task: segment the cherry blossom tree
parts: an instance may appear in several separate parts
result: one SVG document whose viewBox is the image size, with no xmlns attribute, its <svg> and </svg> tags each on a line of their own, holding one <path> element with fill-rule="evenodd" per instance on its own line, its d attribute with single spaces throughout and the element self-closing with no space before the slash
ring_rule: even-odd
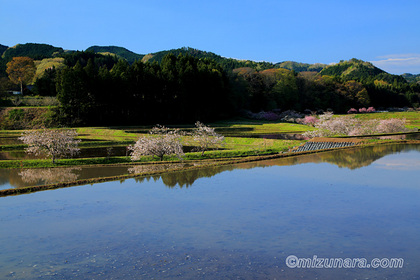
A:
<svg viewBox="0 0 420 280">
<path fill-rule="evenodd" d="M 314 127 L 317 122 L 319 121 L 317 117 L 315 116 L 310 115 L 312 116 L 310 116 L 308 115 L 306 116 L 302 119 L 298 119 L 298 123 L 305 124 L 303 125 L 308 125 Z"/>
<path fill-rule="evenodd" d="M 377 127 L 377 132 L 382 133 L 392 133 L 405 132 L 410 131 L 405 127 L 406 119 L 397 119 L 393 118 L 395 119 L 388 119 L 382 120 L 380 121 L 378 126 Z"/>
<path fill-rule="evenodd" d="M 405 132 L 410 131 L 405 126 L 405 119 L 391 119 L 383 120 L 375 119 L 367 120 L 359 119 L 349 116 L 333 117 L 332 114 L 319 115 L 319 121 L 314 125 L 317 130 L 305 132 L 303 135 L 308 138 L 319 137 L 326 137 L 338 135 L 344 136 L 349 135 L 349 136 L 368 135 L 382 133 L 390 133 Z"/>
<path fill-rule="evenodd" d="M 77 137 L 77 133 L 73 130 L 60 130 L 56 129 L 48 130 L 45 129 L 41 131 L 34 130 L 30 130 L 24 131 L 19 139 L 29 146 L 25 149 L 27 153 L 32 153 L 36 155 L 46 154 L 52 158 L 52 162 L 55 163 L 56 158 L 68 155 L 72 156 L 80 152 L 78 145 L 81 140 L 75 138 Z"/>
<path fill-rule="evenodd" d="M 194 140 L 198 145 L 196 149 L 197 151 L 201 151 L 203 156 L 205 151 L 206 151 L 211 147 L 218 147 L 224 143 L 224 136 L 221 135 L 215 132 L 214 128 L 209 127 L 198 121 L 195 124 L 196 127 L 193 133 L 193 138 Z"/>
<path fill-rule="evenodd" d="M 184 154 L 183 151 L 183 146 L 181 143 L 181 136 L 178 129 L 174 129 L 172 130 L 168 128 L 163 126 L 158 125 L 153 127 L 148 136 L 140 137 L 134 145 L 129 147 L 129 150 L 131 150 L 131 156 L 130 154 L 132 160 L 139 160 L 143 156 L 150 155 L 159 157 L 162 162 L 164 155 L 170 155 L 174 154 L 181 159 Z"/>
</svg>

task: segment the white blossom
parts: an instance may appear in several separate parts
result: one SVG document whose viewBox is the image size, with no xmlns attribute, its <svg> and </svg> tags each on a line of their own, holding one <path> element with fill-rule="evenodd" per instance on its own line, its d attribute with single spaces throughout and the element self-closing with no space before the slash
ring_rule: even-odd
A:
<svg viewBox="0 0 420 280">
<path fill-rule="evenodd" d="M 365 120 L 356 118 L 349 116 L 333 117 L 332 114 L 319 115 L 319 121 L 314 125 L 317 130 L 305 132 L 303 135 L 310 138 L 317 137 L 328 137 L 336 135 L 346 136 L 347 135 L 351 136 L 364 135 L 368 135 L 380 133 L 388 133 L 407 132 L 408 130 L 405 126 L 405 119 L 402 120 L 398 119 L 389 119 L 383 120 L 375 119 Z"/>
<path fill-rule="evenodd" d="M 214 128 L 209 127 L 198 121 L 195 124 L 196 128 L 193 133 L 193 138 L 194 140 L 198 145 L 196 149 L 197 151 L 201 151 L 203 156 L 205 151 L 209 149 L 211 147 L 217 147 L 223 144 L 224 140 L 224 136 L 221 135 L 215 132 Z"/>
<path fill-rule="evenodd" d="M 158 125 L 155 127 L 153 127 L 148 136 L 140 137 L 134 145 L 129 147 L 131 151 L 131 160 L 139 160 L 143 156 L 149 155 L 156 156 L 163 160 L 164 155 L 170 155 L 174 154 L 181 159 L 184 154 L 183 151 L 183 146 L 181 143 L 181 136 L 178 129 L 174 129 L 172 130 L 163 126 Z"/>
<path fill-rule="evenodd" d="M 72 156 L 80 152 L 78 145 L 81 140 L 75 139 L 77 137 L 77 133 L 73 130 L 63 130 L 53 129 L 49 130 L 45 129 L 41 131 L 34 130 L 30 130 L 24 131 L 19 139 L 29 146 L 25 149 L 27 153 L 32 153 L 36 155 L 40 155 L 45 154 L 48 156 L 52 157 L 52 162 L 55 163 L 56 158 L 68 155 Z"/>
</svg>

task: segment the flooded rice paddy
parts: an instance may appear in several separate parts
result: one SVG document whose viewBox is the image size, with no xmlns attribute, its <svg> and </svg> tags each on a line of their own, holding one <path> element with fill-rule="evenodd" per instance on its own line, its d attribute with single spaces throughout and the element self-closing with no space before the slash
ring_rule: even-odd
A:
<svg viewBox="0 0 420 280">
<path fill-rule="evenodd" d="M 420 145 L 389 145 L 345 150 L 250 163 L 200 169 L 48 191 L 0 198 L 0 278 L 9 279 L 416 279 L 420 273 Z M 369 262 L 375 258 L 404 258 L 403 268 L 289 268 L 284 261 L 291 255 L 306 258 L 366 258 Z M 82 167 L 72 173 L 80 176 L 96 176 L 101 172 L 107 174 L 113 169 L 89 170 Z M 3 172 L 0 181 L 12 188 L 18 174 L 12 176 Z M 114 169 L 115 174 L 127 172 L 129 167 L 120 170 Z"/>
</svg>

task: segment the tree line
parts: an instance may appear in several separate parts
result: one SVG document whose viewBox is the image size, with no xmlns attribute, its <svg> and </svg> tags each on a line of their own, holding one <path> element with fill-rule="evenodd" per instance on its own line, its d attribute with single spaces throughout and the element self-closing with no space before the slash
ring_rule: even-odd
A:
<svg viewBox="0 0 420 280">
<path fill-rule="evenodd" d="M 189 54 L 166 54 L 160 61 L 144 62 L 138 60 L 131 64 L 112 55 L 103 55 L 90 52 L 73 52 L 64 55 L 64 67 L 58 70 L 54 68 L 47 69 L 42 77 L 37 79 L 32 90 L 34 94 L 44 96 L 56 96 L 61 103 L 56 109 L 55 118 L 65 125 L 127 125 L 192 122 L 198 120 L 206 122 L 238 115 L 246 109 L 253 112 L 266 111 L 283 111 L 293 109 L 301 112 L 305 110 L 331 109 L 338 113 L 345 113 L 351 108 L 370 107 L 418 107 L 420 102 L 420 85 L 416 83 L 407 83 L 402 77 L 393 79 L 383 73 L 371 73 L 363 68 L 360 72 L 364 75 L 343 76 L 339 74 L 350 65 L 339 65 L 335 68 L 326 68 L 321 73 L 308 71 L 300 72 L 279 68 L 274 68 L 257 70 L 251 67 L 243 67 L 232 70 L 228 67 L 210 58 L 199 58 Z"/>
</svg>

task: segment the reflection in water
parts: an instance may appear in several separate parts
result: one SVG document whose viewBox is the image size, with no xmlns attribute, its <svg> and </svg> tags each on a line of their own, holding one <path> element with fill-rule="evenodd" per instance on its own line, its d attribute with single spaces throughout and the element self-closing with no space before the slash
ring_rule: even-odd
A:
<svg viewBox="0 0 420 280">
<path fill-rule="evenodd" d="M 126 146 L 116 146 L 114 147 L 105 147 L 85 148 L 81 148 L 79 153 L 71 158 L 87 158 L 98 157 L 121 156 L 129 156 L 129 151 Z M 42 159 L 47 157 L 45 155 L 41 155 L 35 156 L 37 155 L 27 153 L 22 150 L 17 151 L 10 151 L 0 152 L 0 160 L 11 160 Z M 193 146 L 183 146 L 184 153 L 193 151 L 197 147 Z M 214 150 L 213 148 L 209 150 Z"/>
<path fill-rule="evenodd" d="M 179 169 L 203 165 L 203 163 L 175 163 L 171 164 L 157 164 L 137 165 L 133 166 L 128 169 L 129 173 L 134 174 L 148 173 L 155 172 L 162 172 L 160 171 Z"/>
<path fill-rule="evenodd" d="M 127 156 L 127 147 L 123 146 L 121 147 L 111 147 L 111 149 L 108 147 L 84 148 L 80 149 L 80 153 L 72 157 L 74 158 L 79 158 L 102 157 L 109 157 L 110 155 L 115 156 Z M 21 149 L 20 151 L 0 152 L 0 160 L 13 160 L 20 159 L 18 160 L 29 159 L 39 159 L 46 158 L 46 155 L 41 155 L 35 156 L 37 155 L 27 153 Z"/>
<path fill-rule="evenodd" d="M 53 169 L 49 168 L 37 169 L 26 169 L 19 172 L 19 176 L 21 176 L 23 182 L 31 184 L 46 184 L 59 183 L 78 180 L 79 175 L 73 172 L 77 170 L 79 171 L 82 169 L 79 167 L 73 167 L 71 168 L 59 168 Z"/>
<path fill-rule="evenodd" d="M 396 135 L 382 136 L 376 138 L 378 139 L 382 139 L 399 140 L 403 140 L 407 139 L 412 140 L 420 140 L 420 134 L 418 131 L 417 133 L 403 134 Z"/>
<path fill-rule="evenodd" d="M 376 146 L 344 150 L 335 151 L 304 155 L 292 157 L 288 157 L 277 159 L 231 165 L 208 167 L 204 167 L 199 169 L 180 172 L 173 172 L 144 177 L 136 179 L 139 182 L 143 182 L 145 179 L 150 180 L 152 177 L 155 181 L 161 178 L 164 184 L 169 187 L 174 187 L 178 184 L 179 187 L 189 187 L 198 179 L 204 177 L 211 177 L 219 173 L 236 169 L 251 169 L 257 167 L 282 166 L 298 165 L 308 163 L 321 163 L 326 162 L 336 165 L 341 168 L 347 168 L 352 170 L 367 166 L 387 155 L 402 152 L 415 150 L 420 152 L 420 145 L 408 145 L 402 144 L 400 145 L 394 145 Z"/>
<path fill-rule="evenodd" d="M 141 183 L 145 181 L 145 180 L 149 181 L 151 179 L 157 180 L 162 179 L 163 183 L 168 187 L 172 188 L 177 186 L 177 185 L 181 188 L 185 186 L 187 188 L 193 184 L 197 179 L 205 177 L 211 177 L 215 175 L 224 171 L 237 169 L 237 166 L 233 165 L 225 165 L 223 166 L 218 166 L 204 167 L 199 169 L 189 170 L 177 172 L 170 172 L 162 174 L 148 176 L 136 178 L 136 182 Z"/>
<path fill-rule="evenodd" d="M 307 163 L 321 163 L 325 162 L 353 170 L 369 165 L 386 155 L 414 150 L 420 151 L 420 145 L 411 145 L 400 144 L 394 145 L 372 146 L 368 147 L 334 151 L 288 157 L 276 159 L 232 165 L 214 166 L 209 166 L 190 170 L 171 172 L 138 178 L 136 180 L 139 182 L 152 179 L 157 180 L 161 178 L 167 187 L 174 187 L 177 185 L 180 187 L 189 187 L 198 179 L 204 177 L 211 177 L 217 174 L 228 170 L 239 169 L 249 169 L 257 167 L 280 166 L 284 166 L 297 165 Z M 210 162 L 197 163 L 150 164 L 127 166 L 110 166 L 92 167 L 66 168 L 53 168 L 20 170 L 12 169 L 0 169 L 0 189 L 4 189 L 13 187 L 18 188 L 37 185 L 56 183 L 81 179 L 87 179 L 116 176 L 127 174 L 138 174 L 180 169 L 185 168 L 208 164 Z M 395 167 L 395 162 L 393 166 L 388 162 L 388 168 Z M 398 163 L 401 169 L 401 163 Z"/>
<path fill-rule="evenodd" d="M 235 168 L 233 165 L 228 165 L 226 166 L 209 166 L 197 169 L 180 171 L 176 172 L 171 172 L 160 174 L 152 175 L 136 178 L 135 180 L 140 183 L 153 178 L 155 181 L 161 178 L 165 185 L 169 187 L 174 187 L 178 185 L 180 187 L 188 187 L 194 183 L 198 179 L 204 177 L 211 177 L 217 174 L 226 170 L 231 170 Z M 143 173 L 158 172 L 168 170 L 180 169 L 185 168 L 197 166 L 202 166 L 208 163 L 198 163 L 181 163 L 171 164 L 149 165 L 139 165 L 129 168 L 129 173 L 139 174 Z"/>
<path fill-rule="evenodd" d="M 418 279 L 420 251 L 420 205 L 419 170 L 386 170 L 377 166 L 420 159 L 420 154 L 415 151 L 384 157 L 368 167 L 355 169 L 339 168 L 332 164 L 298 164 L 316 161 L 323 162 L 326 158 L 306 156 L 177 172 L 147 177 L 150 181 L 139 184 L 133 179 L 42 192 L 25 195 L 0 198 L 0 279 L 253 279 Z M 365 258 L 369 261 L 375 258 L 404 258 L 403 269 L 290 269 L 284 262 L 290 254 L 307 259 L 315 255 L 324 258 Z M 123 167 L 103 168 L 74 170 L 82 176 L 124 172 Z M 169 186 L 190 186 L 194 182 L 194 188 L 165 188 L 163 183 Z M 210 177 L 224 170 L 233 170 L 210 178 L 196 179 L 203 177 Z M 349 158 L 361 154 L 354 153 L 345 158 L 355 166 Z M 398 148 L 388 153 L 410 150 Z M 241 170 L 258 166 L 268 167 Z M 134 166 L 125 166 L 125 172 Z M 274 166 L 291 164 L 295 166 Z M 369 155 L 369 149 L 363 149 Z"/>
<path fill-rule="evenodd" d="M 406 145 L 408 144 L 395 144 L 391 145 L 369 146 L 367 147 L 333 151 L 314 154 L 305 155 L 297 157 L 284 158 L 275 165 L 292 165 L 306 163 L 318 163 L 327 162 L 343 168 L 355 169 L 370 165 L 375 161 L 387 155 L 397 153 L 415 150 L 416 151 L 420 151 L 420 145 L 416 144 Z"/>
</svg>

